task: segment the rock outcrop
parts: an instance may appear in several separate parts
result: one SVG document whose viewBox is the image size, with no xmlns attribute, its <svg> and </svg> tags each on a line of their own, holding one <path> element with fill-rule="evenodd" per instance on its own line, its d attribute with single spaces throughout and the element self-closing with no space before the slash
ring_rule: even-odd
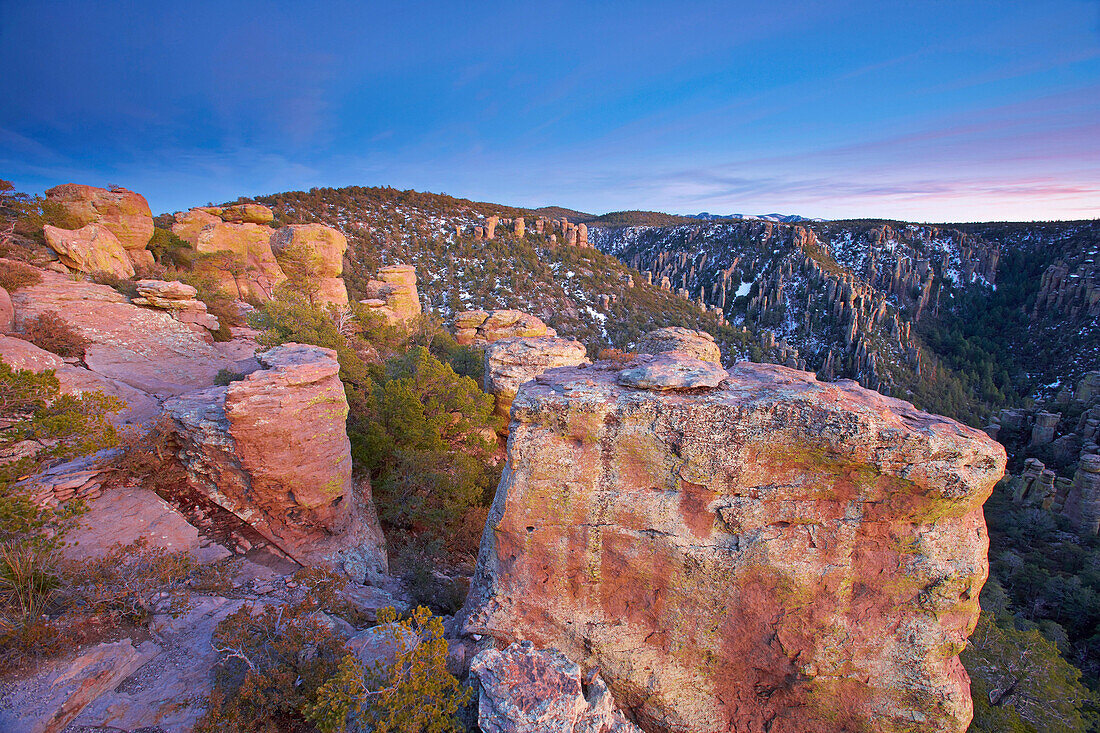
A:
<svg viewBox="0 0 1100 733">
<path fill-rule="evenodd" d="M 1096 535 L 1100 526 L 1100 455 L 1092 454 L 1081 458 L 1066 499 L 1063 511 L 1078 530 Z"/>
<path fill-rule="evenodd" d="M 694 358 L 678 352 L 665 352 L 652 356 L 640 356 L 626 368 L 619 372 L 618 381 L 621 385 L 650 390 L 677 390 L 718 387 L 728 376 L 726 370 L 715 363 Z"/>
<path fill-rule="evenodd" d="M 581 668 L 556 650 L 538 650 L 529 642 L 516 642 L 503 651 L 489 649 L 481 652 L 472 660 L 471 669 L 479 684 L 478 726 L 485 733 L 641 733 L 617 708 L 597 670 L 587 675 L 582 683 Z"/>
<path fill-rule="evenodd" d="M 419 316 L 422 311 L 417 290 L 415 268 L 410 265 L 390 265 L 379 270 L 378 279 L 369 281 L 366 287 L 366 298 L 360 302 L 368 306 L 372 311 L 380 313 L 391 323 L 404 324 Z"/>
<path fill-rule="evenodd" d="M 295 561 L 307 566 L 329 565 L 360 579 L 387 568 L 384 545 L 369 491 L 355 492 L 352 481 L 350 445 L 346 432 L 347 401 L 338 375 L 339 367 L 333 350 L 286 343 L 258 356 L 264 368 L 228 385 L 186 394 L 165 402 L 164 412 L 173 419 L 182 447 L 179 455 L 188 471 L 189 484 L 224 508 L 237 515 Z"/>
<path fill-rule="evenodd" d="M 115 236 L 134 265 L 153 265 L 153 258 L 146 248 L 154 232 L 154 224 L 150 208 L 145 198 L 139 194 L 122 188 L 103 189 L 91 186 L 70 183 L 47 189 L 45 209 L 49 217 L 67 229 L 76 230 L 91 224 L 100 224 Z"/>
<path fill-rule="evenodd" d="M 97 224 L 88 224 L 78 229 L 72 230 L 62 229 L 49 225 L 44 226 L 44 234 L 48 245 L 56 252 L 61 263 L 72 270 L 83 273 L 106 273 L 121 278 L 131 278 L 135 273 L 134 266 L 122 245 L 115 235 L 104 226 Z"/>
<path fill-rule="evenodd" d="M 512 338 L 495 341 L 485 348 L 483 389 L 496 397 L 496 414 L 508 418 L 512 402 L 521 385 L 551 368 L 584 364 L 588 363 L 585 346 L 576 340 L 554 337 Z"/>
<path fill-rule="evenodd" d="M 132 305 L 122 294 L 107 286 L 74 280 L 58 273 L 41 271 L 41 283 L 21 288 L 12 294 L 17 330 L 21 330 L 25 322 L 48 311 L 56 312 L 66 323 L 90 343 L 85 349 L 84 363 L 92 372 L 152 395 L 165 396 L 210 386 L 220 368 L 234 368 L 234 362 L 226 358 L 202 335 L 164 311 Z"/>
<path fill-rule="evenodd" d="M 145 280 L 137 281 L 136 286 L 139 296 L 130 300 L 133 304 L 146 306 L 164 310 L 183 323 L 193 324 L 201 329 L 218 332 L 220 324 L 216 316 L 208 313 L 206 304 L 197 299 L 197 291 L 194 287 L 178 281 Z"/>
<path fill-rule="evenodd" d="M 227 252 L 230 260 L 218 268 L 221 275 L 221 287 L 229 296 L 241 299 L 249 298 L 270 299 L 276 287 L 287 279 L 271 249 L 272 230 L 269 226 L 251 223 L 233 223 L 219 221 L 201 228 L 192 243 L 197 252 L 208 254 Z"/>
<path fill-rule="evenodd" d="M 348 303 L 348 295 L 343 279 L 343 257 L 348 245 L 345 236 L 337 230 L 321 224 L 287 225 L 276 230 L 271 237 L 271 247 L 284 272 L 288 273 L 305 264 L 319 277 L 317 300 L 321 305 L 330 304 L 345 307 Z M 307 254 L 307 261 L 303 263 L 302 254 Z"/>
<path fill-rule="evenodd" d="M 227 222 L 263 224 L 271 224 L 275 218 L 273 212 L 269 207 L 259 204 L 250 202 L 222 207 L 202 207 L 201 210 L 218 217 Z"/>
<path fill-rule="evenodd" d="M 515 310 L 500 309 L 489 312 L 481 310 L 460 312 L 454 317 L 455 339 L 461 345 L 471 345 L 482 346 L 502 339 L 517 338 L 535 338 L 548 336 L 553 337 L 558 334 L 536 316 Z"/>
<path fill-rule="evenodd" d="M 172 231 L 202 253 L 228 252 L 228 257 L 218 267 L 222 277 L 221 287 L 230 297 L 269 299 L 277 286 L 289 279 L 287 275 L 317 278 L 314 302 L 320 305 L 347 306 L 348 294 L 342 278 L 344 253 L 347 249 L 347 238 L 337 229 L 318 223 L 289 225 L 274 229 L 271 225 L 275 216 L 270 208 L 253 202 L 222 207 L 200 207 L 176 214 Z"/>
<path fill-rule="evenodd" d="M 636 348 L 637 353 L 652 354 L 674 351 L 683 353 L 694 358 L 719 364 L 722 362 L 719 348 L 710 333 L 679 327 L 667 327 L 654 330 L 644 335 L 639 341 Z"/>
<path fill-rule="evenodd" d="M 128 638 L 115 642 L 105 642 L 84 651 L 63 665 L 53 665 L 46 671 L 9 691 L 12 703 L 19 703 L 10 707 L 6 703 L 0 706 L 0 729 L 12 733 L 62 733 L 85 707 L 105 693 L 112 691 L 141 667 L 155 657 L 162 650 L 152 641 L 145 641 L 137 645 Z"/>
<path fill-rule="evenodd" d="M 970 683 L 957 656 L 978 619 L 978 594 L 987 576 L 987 536 L 981 506 L 1004 471 L 1005 452 L 985 434 L 845 381 L 821 384 L 810 374 L 778 366 L 739 363 L 717 389 L 653 391 L 620 385 L 621 365 L 605 361 L 591 366 L 551 370 L 521 387 L 513 403 L 507 465 L 489 515 L 471 592 L 462 615 L 464 632 L 492 636 L 499 646 L 521 639 L 558 649 L 586 669 L 598 667 L 619 702 L 646 731 L 813 733 L 846 730 L 963 732 L 971 721 Z"/>
</svg>

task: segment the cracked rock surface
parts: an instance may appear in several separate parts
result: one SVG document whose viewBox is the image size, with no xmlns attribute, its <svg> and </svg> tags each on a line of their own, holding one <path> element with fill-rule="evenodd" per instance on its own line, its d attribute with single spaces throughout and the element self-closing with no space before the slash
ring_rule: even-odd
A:
<svg viewBox="0 0 1100 733">
<path fill-rule="evenodd" d="M 738 363 L 718 387 L 688 391 L 639 389 L 620 383 L 621 364 L 602 362 L 589 366 L 552 369 L 520 387 L 513 404 L 507 465 L 489 516 L 473 583 L 463 616 L 463 631 L 491 636 L 499 647 L 521 639 L 559 649 L 587 671 L 598 666 L 616 701 L 646 731 L 811 733 L 844 730 L 963 732 L 972 715 L 968 677 L 957 656 L 978 618 L 978 594 L 987 576 L 987 535 L 981 506 L 1004 471 L 1005 451 L 985 434 L 846 381 L 823 383 L 808 373 L 773 365 Z"/>
</svg>

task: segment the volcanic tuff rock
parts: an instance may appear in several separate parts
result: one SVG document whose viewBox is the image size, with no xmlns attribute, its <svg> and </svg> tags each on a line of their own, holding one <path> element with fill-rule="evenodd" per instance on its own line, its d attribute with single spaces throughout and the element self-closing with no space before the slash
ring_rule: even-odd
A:
<svg viewBox="0 0 1100 733">
<path fill-rule="evenodd" d="M 136 305 L 143 305 L 167 311 L 175 318 L 184 323 L 193 324 L 201 329 L 212 331 L 219 331 L 220 324 L 216 316 L 208 313 L 206 304 L 196 298 L 197 294 L 196 288 L 181 282 L 144 279 L 137 281 L 136 286 L 139 296 L 130 301 Z"/>
<path fill-rule="evenodd" d="M 41 271 L 41 283 L 21 288 L 11 295 L 16 313 L 16 327 L 21 330 L 26 320 L 52 310 L 91 344 L 86 347 L 84 362 L 91 371 L 151 394 L 170 395 L 211 385 L 218 370 L 235 366 L 202 336 L 165 312 L 136 306 L 127 302 L 125 297 L 110 287 L 79 281 L 53 272 Z"/>
<path fill-rule="evenodd" d="M 726 370 L 717 364 L 688 356 L 680 352 L 664 352 L 653 356 L 647 355 L 640 356 L 626 368 L 619 372 L 618 379 L 620 384 L 641 389 L 658 390 L 680 390 L 716 387 L 728 377 Z"/>
<path fill-rule="evenodd" d="M 221 506 L 237 515 L 294 560 L 306 566 L 328 565 L 343 569 L 348 575 L 359 579 L 387 567 L 384 544 L 369 491 L 353 491 L 350 446 L 346 431 L 347 405 L 334 350 L 290 343 L 258 355 L 263 368 L 232 384 L 182 395 L 166 402 L 163 409 L 174 421 L 182 446 L 180 457 L 188 471 L 189 484 Z"/>
<path fill-rule="evenodd" d="M 516 642 L 503 651 L 488 649 L 478 654 L 471 663 L 471 669 L 479 684 L 479 706 L 478 725 L 483 733 L 640 733 L 638 728 L 629 722 L 617 708 L 597 670 L 587 675 L 583 685 L 580 667 L 556 650 L 538 650 L 529 642 Z"/>
<path fill-rule="evenodd" d="M 68 229 L 78 229 L 90 224 L 100 224 L 112 232 L 124 248 L 129 252 L 135 263 L 152 264 L 152 256 L 145 250 L 154 232 L 154 224 L 149 206 L 144 196 L 122 188 L 103 189 L 91 186 L 69 183 L 46 190 L 45 210 L 58 223 Z"/>
<path fill-rule="evenodd" d="M 209 254 L 227 251 L 235 258 L 239 274 L 223 270 L 221 287 L 230 296 L 242 299 L 250 297 L 270 299 L 275 287 L 287 279 L 272 252 L 270 241 L 272 232 L 270 227 L 260 224 L 219 222 L 204 226 L 198 233 L 192 243 L 197 252 Z"/>
<path fill-rule="evenodd" d="M 272 236 L 272 248 L 277 258 L 296 246 L 308 248 L 316 255 L 318 274 L 323 277 L 340 277 L 343 272 L 343 256 L 347 249 L 347 241 L 345 236 L 337 230 L 321 224 L 301 224 L 284 226 L 276 230 Z"/>
<path fill-rule="evenodd" d="M 558 334 L 536 316 L 516 310 L 501 309 L 489 312 L 481 310 L 460 312 L 454 316 L 455 338 L 460 345 L 483 345 L 503 339 L 526 337 L 532 338 L 548 336 L 553 337 Z"/>
<path fill-rule="evenodd" d="M 343 256 L 347 249 L 347 238 L 336 229 L 320 224 L 287 225 L 276 230 L 271 237 L 271 247 L 285 272 L 291 272 L 295 264 L 291 261 L 297 254 L 295 250 L 300 248 L 313 253 L 313 261 L 308 264 L 315 267 L 320 278 L 318 300 L 321 304 L 348 305 L 348 297 L 346 287 L 341 277 L 343 270 Z"/>
<path fill-rule="evenodd" d="M 695 358 L 717 364 L 721 364 L 721 356 L 719 348 L 710 334 L 705 332 L 679 327 L 667 327 L 654 330 L 644 335 L 639 341 L 636 349 L 639 353 L 654 354 L 671 351 L 679 351 Z"/>
<path fill-rule="evenodd" d="M 603 362 L 592 366 L 551 370 L 520 388 L 513 405 L 507 465 L 487 522 L 473 584 L 463 615 L 465 632 L 492 635 L 499 645 L 522 639 L 557 648 L 586 668 L 598 666 L 617 699 L 647 731 L 808 733 L 845 730 L 962 732 L 972 718 L 968 678 L 957 656 L 978 618 L 978 592 L 987 577 L 987 538 L 981 506 L 1004 471 L 1005 451 L 985 434 L 844 381 L 821 384 L 810 374 L 778 366 L 739 363 L 718 389 L 660 392 L 619 385 L 620 364 Z"/>
<path fill-rule="evenodd" d="M 1066 500 L 1063 510 L 1077 529 L 1096 535 L 1100 524 L 1100 455 L 1088 455 L 1081 458 Z"/>
<path fill-rule="evenodd" d="M 256 203 L 243 203 L 222 207 L 204 207 L 203 210 L 219 217 L 224 221 L 239 223 L 271 224 L 275 216 L 269 207 Z"/>
<path fill-rule="evenodd" d="M 419 316 L 422 311 L 416 284 L 416 269 L 409 265 L 390 265 L 379 270 L 377 280 L 370 280 L 367 284 L 365 293 L 366 297 L 362 302 L 374 311 L 380 313 L 391 323 L 405 323 Z"/>
<path fill-rule="evenodd" d="M 132 277 L 135 273 L 134 266 L 117 237 L 107 227 L 97 224 L 88 224 L 78 229 L 72 230 L 62 229 L 46 224 L 43 229 L 47 243 L 57 254 L 62 263 L 75 271 L 85 273 L 107 273 L 124 279 Z"/>
<path fill-rule="evenodd" d="M 486 392 L 496 396 L 496 413 L 507 418 L 515 395 L 520 386 L 551 368 L 584 364 L 588 362 L 584 345 L 575 340 L 553 337 L 535 338 L 512 338 L 496 341 L 486 346 L 484 360 L 485 367 L 483 387 Z"/>
</svg>

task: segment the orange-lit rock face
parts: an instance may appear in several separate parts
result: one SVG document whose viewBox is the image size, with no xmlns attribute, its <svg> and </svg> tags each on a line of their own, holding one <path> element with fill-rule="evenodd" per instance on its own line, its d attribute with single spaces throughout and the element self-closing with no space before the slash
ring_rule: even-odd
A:
<svg viewBox="0 0 1100 733">
<path fill-rule="evenodd" d="M 981 506 L 1004 471 L 1004 451 L 982 433 L 847 382 L 819 383 L 809 374 L 773 365 L 738 364 L 720 388 L 656 393 L 618 385 L 616 366 L 602 363 L 589 367 L 553 369 L 521 388 L 513 404 L 507 467 L 489 517 L 465 619 L 465 630 L 556 647 L 586 667 L 598 666 L 618 700 L 649 731 L 800 733 L 816 731 L 965 731 L 972 715 L 968 678 L 957 657 L 978 617 L 978 593 L 987 576 L 987 538 Z"/>
</svg>

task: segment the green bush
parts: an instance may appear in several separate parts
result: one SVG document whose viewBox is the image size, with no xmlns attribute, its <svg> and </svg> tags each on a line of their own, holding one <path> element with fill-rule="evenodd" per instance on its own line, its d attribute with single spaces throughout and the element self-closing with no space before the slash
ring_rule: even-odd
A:
<svg viewBox="0 0 1100 733">
<path fill-rule="evenodd" d="M 443 624 L 426 608 L 418 606 L 409 617 L 399 621 L 393 609 L 381 609 L 378 620 L 384 636 L 392 648 L 404 649 L 407 636 L 419 639 L 412 648 L 399 652 L 391 665 L 378 664 L 372 669 L 365 669 L 354 656 L 348 655 L 341 660 L 336 674 L 317 690 L 316 701 L 305 706 L 305 715 L 324 733 L 342 733 L 348 730 L 369 730 L 375 733 L 448 733 L 463 730 L 457 714 L 472 696 L 472 689 L 461 687 L 459 682 L 446 668 L 447 643 L 443 638 Z"/>
<path fill-rule="evenodd" d="M 153 255 L 156 262 L 165 266 L 189 269 L 194 266 L 197 254 L 190 243 L 182 239 L 169 230 L 160 227 L 156 227 L 147 248 Z"/>
<path fill-rule="evenodd" d="M 84 507 L 76 501 L 56 509 L 37 506 L 16 482 L 23 476 L 33 475 L 46 466 L 115 445 L 119 437 L 106 418 L 123 406 L 121 401 L 96 392 L 76 396 L 59 394 L 58 382 L 51 372 L 37 373 L 12 369 L 9 365 L 0 362 L 0 417 L 8 426 L 0 435 L 0 453 L 23 455 L 0 466 L 0 669 L 10 669 L 28 656 L 56 652 L 57 630 L 43 619 L 43 613 L 53 606 L 63 585 L 57 552 Z"/>
<path fill-rule="evenodd" d="M 109 614 L 128 621 L 143 621 L 153 612 L 162 594 L 168 593 L 170 612 L 180 612 L 188 608 L 190 595 L 186 584 L 195 567 L 193 559 L 185 551 L 171 552 L 161 547 L 149 546 L 147 539 L 142 537 L 129 544 L 116 543 L 103 557 L 84 559 L 64 566 L 66 603 L 88 614 Z"/>
<path fill-rule="evenodd" d="M 1015 629 L 1010 621 L 1004 623 L 984 613 L 961 658 L 970 674 L 975 715 L 971 730 L 995 733 L 1018 731 L 1029 733 L 1072 733 L 1086 729 L 1081 709 L 1091 696 L 1089 690 L 1079 683 L 1080 671 L 1064 660 L 1055 646 L 1036 630 L 1022 631 Z"/>
<path fill-rule="evenodd" d="M 318 688 L 337 674 L 340 661 L 346 654 L 344 640 L 317 615 L 312 604 L 276 608 L 270 604 L 259 611 L 249 603 L 217 624 L 211 643 L 222 658 L 216 670 L 216 683 L 206 712 L 195 728 L 196 733 L 224 733 L 228 731 L 280 731 L 311 730 L 302 712 L 314 699 Z"/>
<path fill-rule="evenodd" d="M 123 278 L 113 274 L 114 273 L 100 272 L 93 274 L 90 278 L 92 282 L 110 287 L 128 298 L 134 298 L 138 296 L 136 281 L 127 278 Z"/>
<path fill-rule="evenodd" d="M 222 368 L 217 373 L 214 380 L 214 384 L 220 386 L 227 386 L 233 382 L 243 380 L 246 375 L 226 368 Z"/>
</svg>

